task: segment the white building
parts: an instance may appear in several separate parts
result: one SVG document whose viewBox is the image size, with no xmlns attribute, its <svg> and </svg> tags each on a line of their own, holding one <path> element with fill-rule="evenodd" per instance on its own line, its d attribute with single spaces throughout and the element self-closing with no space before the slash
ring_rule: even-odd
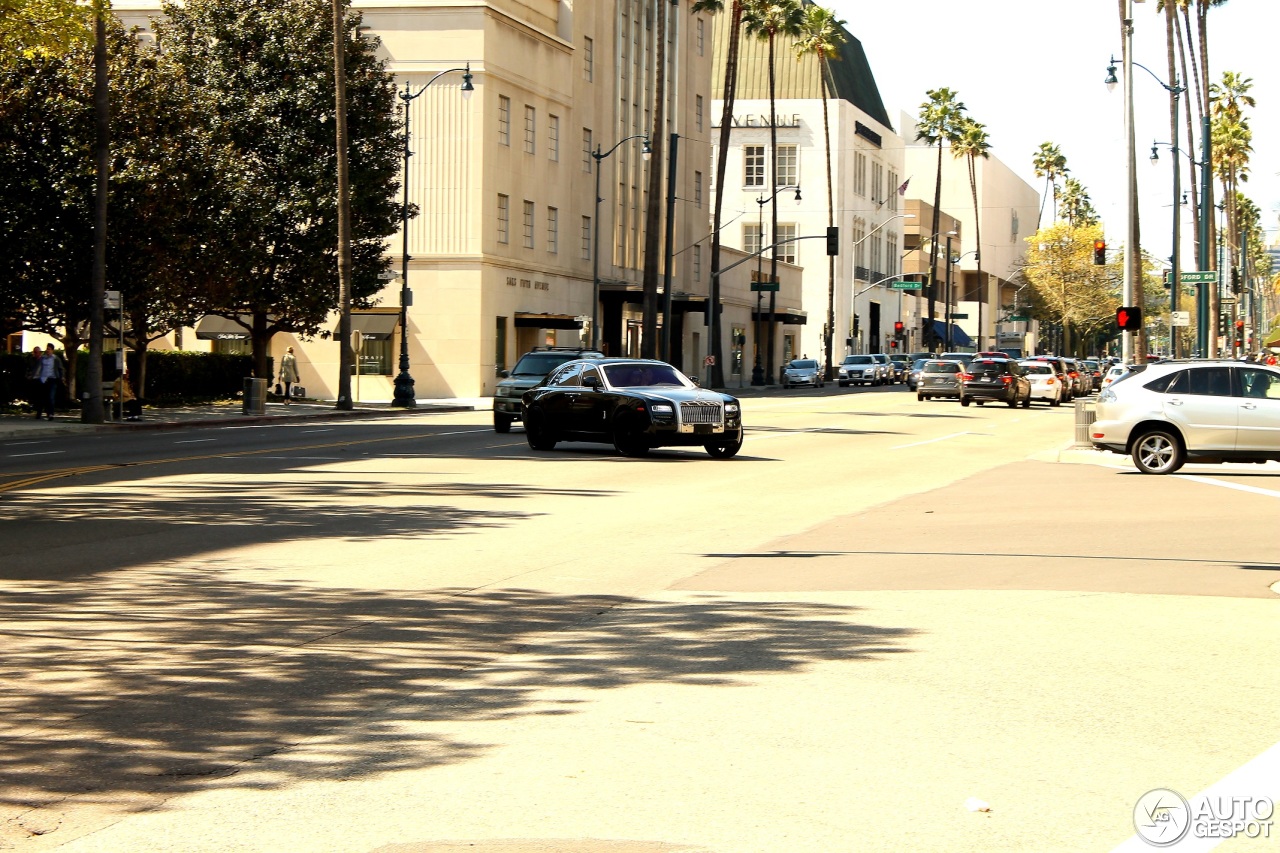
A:
<svg viewBox="0 0 1280 853">
<path fill-rule="evenodd" d="M 408 200 L 422 211 L 409 225 L 408 334 L 411 369 L 419 398 L 492 394 L 497 373 L 534 345 L 583 343 L 591 340 L 588 317 L 598 316 L 600 342 L 612 354 L 639 354 L 648 169 L 665 165 L 666 157 L 645 163 L 641 138 L 652 133 L 656 57 L 655 9 L 668 14 L 667 118 L 662 137 L 681 135 L 673 256 L 673 362 L 697 374 L 707 347 L 704 324 L 708 272 L 708 141 L 712 48 L 711 16 L 691 15 L 687 7 L 630 0 L 576 4 L 562 0 L 354 0 L 367 34 L 380 38 L 380 51 L 400 86 L 422 87 L 440 71 L 469 65 L 475 91 L 470 99 L 461 98 L 462 74 L 446 74 L 412 102 Z M 363 379 L 363 399 L 390 399 L 402 334 L 397 317 L 401 288 L 393 282 L 382 295 L 379 311 L 354 316 L 355 327 L 379 331 L 363 361 L 377 370 Z M 277 354 L 290 344 L 301 347 L 302 382 L 314 396 L 336 392 L 338 349 L 334 342 L 277 335 L 272 348 Z M 112 9 L 128 24 L 144 25 L 160 12 L 158 0 L 117 0 Z M 593 307 L 595 232 L 599 226 L 600 301 Z M 394 235 L 387 250 L 400 269 L 401 237 Z M 599 223 L 593 194 L 600 179 Z M 606 153 L 621 144 L 598 164 L 591 152 Z"/>
<path fill-rule="evenodd" d="M 893 130 L 859 41 L 848 33 L 838 59 L 830 63 L 827 106 L 830 128 L 834 222 L 840 230 L 840 252 L 835 262 L 833 360 L 838 362 L 846 352 L 889 352 L 896 321 L 902 320 L 903 290 L 892 288 L 892 278 L 901 272 L 904 212 L 898 190 L 904 181 L 902 140 Z M 723 241 L 748 251 L 791 237 L 824 237 L 828 223 L 828 201 L 822 94 L 817 57 L 808 56 L 797 62 L 790 39 L 780 38 L 775 47 L 776 126 L 778 149 L 777 184 L 772 186 L 768 166 L 770 133 L 767 43 L 744 35 L 740 43 L 739 73 L 725 186 Z M 794 355 L 823 356 L 830 281 L 825 240 L 813 238 L 779 248 L 779 257 L 803 267 L 802 307 L 807 317 L 783 346 L 774 367 Z M 727 16 L 720 16 L 717 26 L 715 85 L 720 96 L 728 30 Z M 778 191 L 778 233 L 770 235 L 769 199 L 776 188 L 799 185 L 803 198 L 797 205 L 792 190 Z M 723 111 L 723 100 L 712 104 L 717 124 Z M 769 262 L 765 260 L 762 272 L 767 279 Z"/>
</svg>

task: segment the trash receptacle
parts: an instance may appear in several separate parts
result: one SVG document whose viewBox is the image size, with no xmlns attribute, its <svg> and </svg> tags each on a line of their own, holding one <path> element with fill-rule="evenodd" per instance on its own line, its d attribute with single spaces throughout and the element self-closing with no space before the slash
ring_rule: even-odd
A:
<svg viewBox="0 0 1280 853">
<path fill-rule="evenodd" d="M 244 379 L 243 396 L 243 414 L 265 414 L 266 409 L 267 379 L 247 377 Z"/>
<path fill-rule="evenodd" d="M 1075 408 L 1075 446 L 1092 447 L 1090 439 L 1091 426 L 1096 419 L 1095 399 L 1077 399 L 1074 404 Z"/>
</svg>

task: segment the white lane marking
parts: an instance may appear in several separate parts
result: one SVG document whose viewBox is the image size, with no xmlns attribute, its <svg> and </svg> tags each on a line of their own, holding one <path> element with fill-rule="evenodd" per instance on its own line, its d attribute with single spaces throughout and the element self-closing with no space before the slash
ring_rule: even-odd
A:
<svg viewBox="0 0 1280 853">
<path fill-rule="evenodd" d="M 1280 777 L 1280 742 L 1187 801 L 1192 815 L 1217 814 L 1229 820 L 1233 817 L 1253 817 L 1252 813 L 1245 815 L 1221 815 L 1226 811 L 1232 811 L 1235 804 L 1232 798 L 1249 798 L 1253 803 L 1264 797 L 1274 800 L 1277 794 L 1276 780 Z M 1186 835 L 1177 843 L 1161 848 L 1182 853 L 1210 851 L 1222 843 L 1226 838 L 1196 837 L 1194 821 Z M 1113 849 L 1112 853 L 1133 853 L 1152 850 L 1152 845 L 1135 835 Z"/>
<path fill-rule="evenodd" d="M 302 434 L 306 434 L 327 432 L 332 431 L 332 428 L 327 428 L 325 429 L 317 429 L 305 430 L 301 431 Z"/>
<path fill-rule="evenodd" d="M 35 445 L 47 443 L 49 441 L 26 441 L 22 442 L 10 442 L 6 443 L 6 446 L 11 447 Z"/>
<path fill-rule="evenodd" d="M 338 461 L 347 457 L 308 456 L 256 456 L 252 458 L 271 460 L 278 460 L 295 461 L 299 460 L 318 461 Z M 221 457 L 224 458 L 247 458 L 245 457 Z"/>
<path fill-rule="evenodd" d="M 217 440 L 212 438 L 206 439 L 180 440 L 174 442 L 175 444 L 198 443 L 211 442 Z"/>
<path fill-rule="evenodd" d="M 34 452 L 15 454 L 9 454 L 9 458 L 14 458 L 30 456 L 62 454 L 65 451 L 58 450 L 56 451 L 48 451 Z"/>
<path fill-rule="evenodd" d="M 964 431 L 918 442 L 895 446 L 890 448 L 895 450 L 908 448 L 927 444 L 941 441 L 970 434 L 969 432 Z"/>
<path fill-rule="evenodd" d="M 1179 478 L 1260 495 L 1280 498 L 1280 491 L 1242 484 L 1214 479 L 1208 476 L 1177 474 Z"/>
</svg>

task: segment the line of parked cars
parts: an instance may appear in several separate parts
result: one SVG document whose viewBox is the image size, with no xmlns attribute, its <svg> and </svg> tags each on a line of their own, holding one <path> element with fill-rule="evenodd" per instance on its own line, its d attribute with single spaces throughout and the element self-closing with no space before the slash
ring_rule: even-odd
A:
<svg viewBox="0 0 1280 853">
<path fill-rule="evenodd" d="M 919 401 L 937 398 L 956 398 L 965 406 L 993 401 L 1029 407 L 1032 401 L 1041 401 L 1056 406 L 1101 389 L 1104 381 L 1103 364 L 1097 360 L 1044 355 L 1015 359 L 1003 352 L 945 353 L 938 357 L 920 359 L 913 363 L 907 386 L 915 388 Z"/>
</svg>

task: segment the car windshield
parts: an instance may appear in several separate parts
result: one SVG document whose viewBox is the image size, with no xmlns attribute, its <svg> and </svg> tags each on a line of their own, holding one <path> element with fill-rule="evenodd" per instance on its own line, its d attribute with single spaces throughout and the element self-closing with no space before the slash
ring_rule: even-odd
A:
<svg viewBox="0 0 1280 853">
<path fill-rule="evenodd" d="M 545 375 L 560 366 L 579 357 L 576 353 L 564 353 L 543 352 L 539 353 L 528 353 L 521 357 L 511 372 L 511 376 L 531 376 L 540 377 Z"/>
<path fill-rule="evenodd" d="M 875 361 L 869 356 L 849 356 L 845 358 L 844 364 L 871 364 Z"/>
<path fill-rule="evenodd" d="M 959 373 L 962 367 L 959 363 L 948 361 L 934 361 L 926 363 L 923 369 L 924 373 L 954 374 Z"/>
<path fill-rule="evenodd" d="M 818 365 L 817 360 L 793 360 L 788 366 L 789 368 L 798 369 L 817 369 Z"/>
<path fill-rule="evenodd" d="M 689 387 L 690 383 L 672 366 L 664 364 L 623 364 L 605 365 L 603 369 L 609 384 L 614 388 L 663 386 L 668 387 Z"/>
</svg>

